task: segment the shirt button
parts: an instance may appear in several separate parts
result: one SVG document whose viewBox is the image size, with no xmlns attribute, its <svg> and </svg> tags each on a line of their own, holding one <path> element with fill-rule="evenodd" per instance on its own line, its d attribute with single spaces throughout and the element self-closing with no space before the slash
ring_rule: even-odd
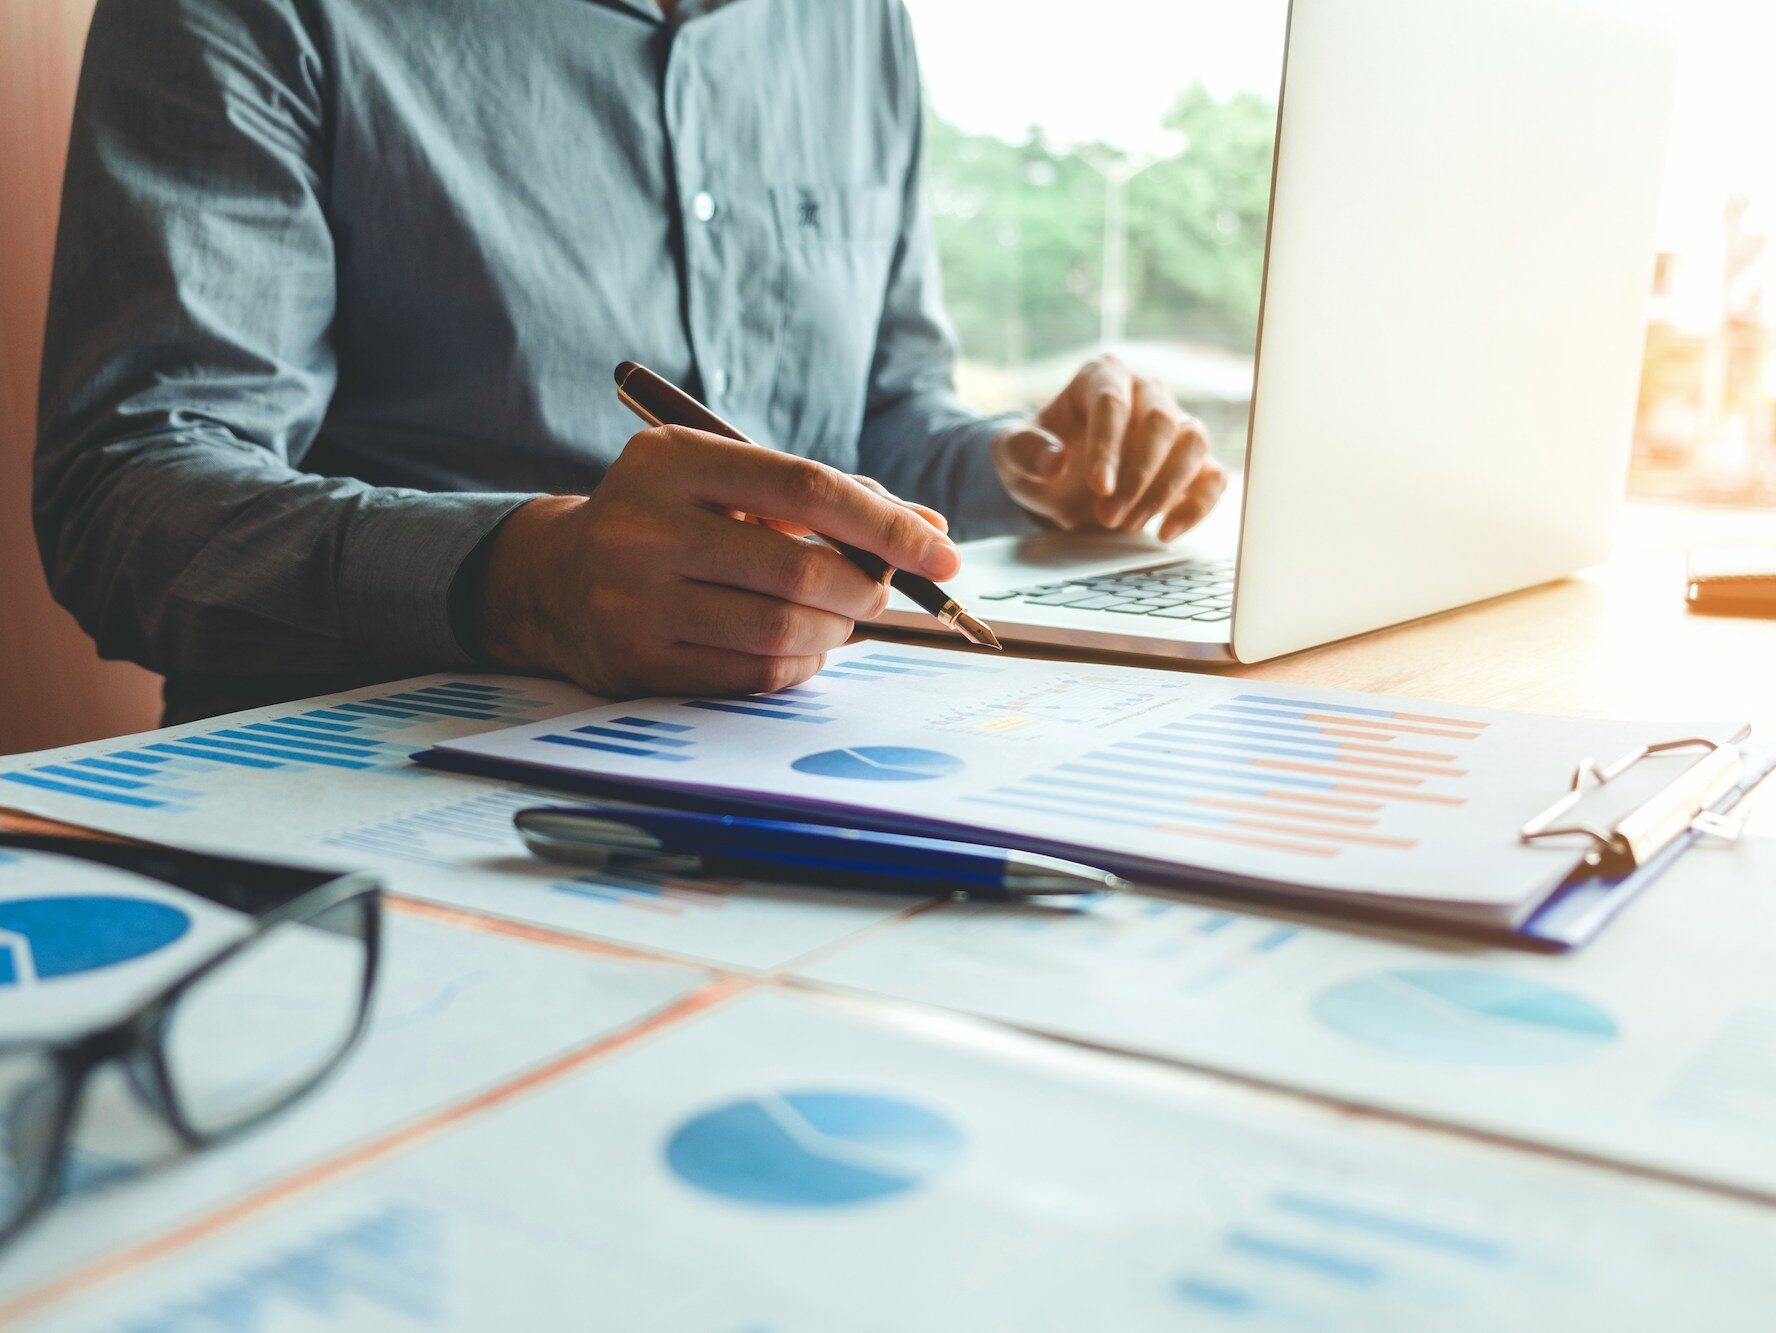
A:
<svg viewBox="0 0 1776 1333">
<path fill-rule="evenodd" d="M 711 392 L 715 397 L 720 397 L 726 393 L 729 381 L 727 372 L 721 368 L 716 368 L 711 371 L 709 378 L 709 384 Z"/>
<path fill-rule="evenodd" d="M 698 221 L 707 223 L 714 217 L 717 210 L 716 203 L 712 196 L 707 192 L 698 192 L 691 201 L 691 209 L 693 217 Z"/>
</svg>

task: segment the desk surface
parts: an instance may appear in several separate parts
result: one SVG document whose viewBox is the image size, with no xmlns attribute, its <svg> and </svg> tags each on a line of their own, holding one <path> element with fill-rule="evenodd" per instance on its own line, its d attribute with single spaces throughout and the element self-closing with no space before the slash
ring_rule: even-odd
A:
<svg viewBox="0 0 1776 1333">
<path fill-rule="evenodd" d="M 1747 545 L 1776 539 L 1771 513 L 1639 506 L 1626 515 L 1618 558 L 1575 579 L 1242 671 L 1254 679 L 1398 693 L 1459 704 L 1650 718 L 1712 715 L 1749 721 L 1767 735 L 1776 734 L 1776 621 L 1691 617 L 1682 603 L 1683 551 L 1694 545 Z M 1473 1133 L 1398 1111 L 1358 1111 L 1345 1099 L 1312 1092 L 1281 1094 L 1269 1079 L 1257 1087 L 1237 1072 L 1229 1080 L 1181 1065 L 1173 1071 L 1183 1086 L 1245 1089 L 1265 1104 L 1296 1105 L 1332 1122 L 1372 1122 L 1403 1141 L 1428 1132 L 1449 1143 Z M 83 1267 L 13 1303 L 15 1312 L 67 1298 L 92 1279 L 133 1270 L 200 1235 L 213 1221 L 200 1219 L 164 1245 L 156 1240 Z M 395 906 L 405 916 L 601 955 L 638 959 L 635 951 L 402 899 Z M 715 973 L 715 980 L 671 1011 L 673 1022 L 722 996 L 776 984 L 773 978 Z M 211 1220 L 256 1215 L 281 1199 L 287 1170 L 241 1202 L 219 1205 Z M 542 1075 L 522 1074 L 493 1097 L 483 1094 L 435 1113 L 440 1126 L 532 1085 Z M 549 1080 L 619 1045 L 607 1038 L 548 1068 Z M 403 1129 L 378 1140 L 365 1161 L 401 1151 L 413 1134 Z M 1574 1158 L 1567 1150 L 1515 1143 L 1517 1157 Z M 44 828 L 42 823 L 0 811 L 0 827 Z M 1776 832 L 1776 802 L 1764 801 L 1761 815 L 1765 831 Z M 1597 1176 L 1617 1175 L 1584 1154 L 1576 1159 Z M 651 1033 L 667 1021 L 649 1019 L 630 1033 Z M 355 1149 L 334 1160 L 349 1165 L 365 1154 Z"/>
<path fill-rule="evenodd" d="M 1714 717 L 1751 723 L 1762 735 L 1776 736 L 1776 620 L 1692 615 L 1683 605 L 1684 552 L 1694 547 L 1776 544 L 1776 512 L 1635 503 L 1623 515 L 1615 558 L 1574 578 L 1239 671 L 1254 679 L 1397 694 L 1463 705 L 1650 720 Z M 44 827 L 42 822 L 0 811 L 0 827 Z"/>
<path fill-rule="evenodd" d="M 1683 605 L 1685 551 L 1698 546 L 1768 546 L 1776 542 L 1776 514 L 1768 510 L 1712 509 L 1643 504 L 1630 506 L 1623 516 L 1615 559 L 1571 579 L 1244 670 L 1251 677 L 1324 687 L 1392 693 L 1473 706 L 1655 720 L 1703 715 L 1749 721 L 1766 735 L 1776 732 L 1776 621 L 1692 615 Z"/>
</svg>

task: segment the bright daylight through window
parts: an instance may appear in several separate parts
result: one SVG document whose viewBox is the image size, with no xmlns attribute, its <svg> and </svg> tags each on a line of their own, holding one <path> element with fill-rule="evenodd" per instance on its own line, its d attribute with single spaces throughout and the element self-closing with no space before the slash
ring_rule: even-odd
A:
<svg viewBox="0 0 1776 1333">
<path fill-rule="evenodd" d="M 1186 406 L 1211 426 L 1223 458 L 1244 454 L 1263 259 L 1271 157 L 1287 9 L 1286 0 L 1100 0 L 1089 7 L 1039 0 L 1010 11 L 996 0 L 911 0 L 928 98 L 927 191 L 951 316 L 963 346 L 962 391 L 985 410 L 1031 409 L 1050 399 L 1089 352 L 1108 345 L 1139 371 L 1166 381 Z M 1759 145 L 1776 116 L 1776 91 L 1761 65 L 1776 39 L 1776 11 L 1734 0 L 1698 0 L 1677 11 L 1685 52 L 1660 236 L 1630 488 L 1635 494 L 1741 502 L 1776 501 L 1776 157 Z"/>
</svg>

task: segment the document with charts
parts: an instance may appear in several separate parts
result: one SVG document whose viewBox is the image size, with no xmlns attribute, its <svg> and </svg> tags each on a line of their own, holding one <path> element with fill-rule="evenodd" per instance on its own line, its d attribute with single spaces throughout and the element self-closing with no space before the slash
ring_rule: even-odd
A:
<svg viewBox="0 0 1776 1333">
<path fill-rule="evenodd" d="M 1308 1091 L 1331 1098 L 1706 1181 L 1776 1202 L 1776 989 L 1769 980 L 1776 933 L 1776 839 L 1748 837 L 1691 851 L 1597 943 L 1570 957 L 1333 929 L 1142 894 L 1107 895 L 1077 904 L 946 903 L 815 958 L 797 969 L 801 980 L 975 1014 L 1018 1027 Z"/>
<path fill-rule="evenodd" d="M 1320 896 L 1510 926 L 1521 920 L 1571 874 L 1583 846 L 1572 843 L 1521 845 L 1516 830 L 1561 793 L 1577 757 L 1611 759 L 1642 743 L 1697 736 L 1731 741 L 1739 728 L 1551 718 L 1165 671 L 1002 658 L 862 642 L 842 649 L 805 685 L 750 699 L 683 698 L 613 705 L 441 743 L 431 762 L 618 790 L 667 790 L 718 797 L 727 807 L 996 841 L 1091 860 L 1136 876 Z M 1611 801 L 1646 800 L 1695 760 L 1682 752 L 1646 762 L 1610 788 Z"/>
<path fill-rule="evenodd" d="M 557 793 L 524 785 L 418 767 L 408 757 L 415 751 L 476 732 L 585 710 L 598 700 L 565 683 L 505 676 L 448 674 L 411 679 L 50 751 L 0 757 L 0 805 L 125 837 L 194 850 L 302 866 L 375 871 L 395 893 L 747 971 L 777 967 L 905 910 L 905 901 L 858 891 L 804 890 L 789 894 L 742 881 L 707 877 L 693 881 L 640 869 L 566 867 L 529 856 L 511 823 L 514 811 L 558 799 Z"/>
<path fill-rule="evenodd" d="M 1365 1333 L 1578 1329 L 1767 1332 L 1776 1297 L 1776 1216 L 1751 1204 L 1452 1139 L 1326 1116 L 1245 1089 L 923 1016 L 914 1020 L 789 992 L 755 993 L 701 1011 L 603 1059 L 574 1065 L 396 1152 L 336 1173 L 273 1207 L 248 1208 L 82 1290 L 63 1285 L 33 1333 L 115 1330 L 613 1330 L 832 1333 L 1130 1330 L 1361 1330 Z"/>
</svg>

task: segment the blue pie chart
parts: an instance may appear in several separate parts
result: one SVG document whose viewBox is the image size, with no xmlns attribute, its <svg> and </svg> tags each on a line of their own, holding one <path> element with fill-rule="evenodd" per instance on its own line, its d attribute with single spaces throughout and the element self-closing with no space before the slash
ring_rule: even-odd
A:
<svg viewBox="0 0 1776 1333">
<path fill-rule="evenodd" d="M 0 900 L 0 987 L 93 972 L 154 953 L 182 937 L 192 925 L 189 916 L 178 908 L 150 900 L 110 895 L 83 895 Z"/>
<path fill-rule="evenodd" d="M 797 771 L 821 777 L 874 782 L 900 782 L 923 781 L 952 776 L 962 771 L 964 762 L 956 756 L 936 750 L 888 746 L 861 746 L 817 752 L 795 760 L 791 766 Z"/>
<path fill-rule="evenodd" d="M 865 1203 L 914 1190 L 959 1158 L 966 1142 L 959 1129 L 943 1116 L 919 1104 L 883 1095 L 830 1090 L 800 1090 L 732 1101 L 692 1117 L 671 1134 L 664 1151 L 672 1173 L 696 1189 L 742 1204 L 779 1208 L 816 1209 Z"/>
<path fill-rule="evenodd" d="M 1391 971 L 1349 979 L 1324 991 L 1313 1001 L 1312 1013 L 1323 1026 L 1365 1046 L 1412 1059 L 1449 1065 L 1510 1066 L 1551 1066 L 1579 1061 L 1613 1042 L 1620 1033 L 1609 1012 L 1580 994 L 1508 974 L 1475 968 L 1422 968 Z"/>
</svg>

